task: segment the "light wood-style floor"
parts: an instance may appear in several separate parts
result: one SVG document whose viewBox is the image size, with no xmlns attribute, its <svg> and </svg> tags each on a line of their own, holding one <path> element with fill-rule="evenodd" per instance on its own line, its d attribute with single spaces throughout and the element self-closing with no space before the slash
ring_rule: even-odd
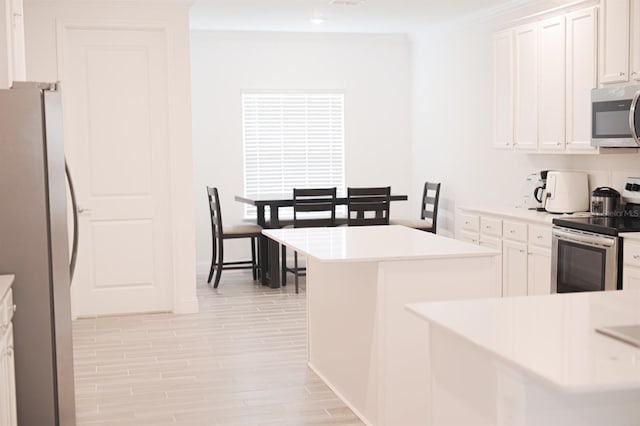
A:
<svg viewBox="0 0 640 426">
<path fill-rule="evenodd" d="M 292 283 L 283 289 L 270 289 L 253 282 L 248 271 L 224 271 L 218 290 L 207 287 L 202 276 L 197 288 L 201 313 L 190 315 L 159 314 L 105 317 L 74 321 L 74 347 L 78 425 L 155 425 L 362 425 L 360 421 L 306 365 L 306 310 L 304 285 L 297 296 Z"/>
</svg>

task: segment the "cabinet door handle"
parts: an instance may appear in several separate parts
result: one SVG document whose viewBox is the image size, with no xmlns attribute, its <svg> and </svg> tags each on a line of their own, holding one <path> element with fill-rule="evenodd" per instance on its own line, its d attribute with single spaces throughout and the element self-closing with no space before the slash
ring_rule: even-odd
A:
<svg viewBox="0 0 640 426">
<path fill-rule="evenodd" d="M 640 259 L 640 255 L 636 254 L 637 255 L 633 255 L 633 259 L 635 260 L 639 260 Z"/>
<path fill-rule="evenodd" d="M 619 76 L 621 76 L 621 77 L 625 75 L 625 72 L 621 72 L 623 71 L 619 72 Z"/>
<path fill-rule="evenodd" d="M 541 239 L 544 237 L 541 235 L 536 236 L 537 239 Z"/>
</svg>

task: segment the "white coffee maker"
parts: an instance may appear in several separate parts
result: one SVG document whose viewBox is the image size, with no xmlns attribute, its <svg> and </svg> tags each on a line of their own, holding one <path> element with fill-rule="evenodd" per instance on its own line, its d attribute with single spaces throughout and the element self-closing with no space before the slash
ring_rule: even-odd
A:
<svg viewBox="0 0 640 426">
<path fill-rule="evenodd" d="M 544 210 L 541 197 L 542 192 L 545 187 L 546 180 L 542 178 L 542 173 L 546 179 L 546 177 L 546 169 L 544 172 L 532 173 L 527 176 L 521 190 L 520 200 L 518 204 L 518 207 L 534 210 Z"/>
</svg>

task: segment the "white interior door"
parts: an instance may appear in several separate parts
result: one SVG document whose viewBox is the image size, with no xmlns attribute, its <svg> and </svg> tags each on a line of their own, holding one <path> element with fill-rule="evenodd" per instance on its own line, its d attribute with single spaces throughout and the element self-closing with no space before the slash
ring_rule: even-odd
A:
<svg viewBox="0 0 640 426">
<path fill-rule="evenodd" d="M 76 272 L 72 286 L 72 305 L 74 317 L 91 315 L 172 310 L 171 218 L 170 213 L 167 108 L 167 83 L 164 33 L 156 30 L 117 29 L 65 28 L 62 36 L 61 85 L 65 126 L 65 149 L 76 188 L 79 210 L 80 239 Z"/>
</svg>

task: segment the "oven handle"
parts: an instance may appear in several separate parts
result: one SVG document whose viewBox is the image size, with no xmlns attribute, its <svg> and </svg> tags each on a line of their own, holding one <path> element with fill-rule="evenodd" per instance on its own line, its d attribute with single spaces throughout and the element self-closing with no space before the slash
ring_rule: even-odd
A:
<svg viewBox="0 0 640 426">
<path fill-rule="evenodd" d="M 593 245 L 610 247 L 614 246 L 616 242 L 615 238 L 611 237 L 610 238 L 593 235 L 587 235 L 580 233 L 576 233 L 555 228 L 551 231 L 554 237 L 560 237 L 565 240 L 583 243 Z"/>
</svg>

